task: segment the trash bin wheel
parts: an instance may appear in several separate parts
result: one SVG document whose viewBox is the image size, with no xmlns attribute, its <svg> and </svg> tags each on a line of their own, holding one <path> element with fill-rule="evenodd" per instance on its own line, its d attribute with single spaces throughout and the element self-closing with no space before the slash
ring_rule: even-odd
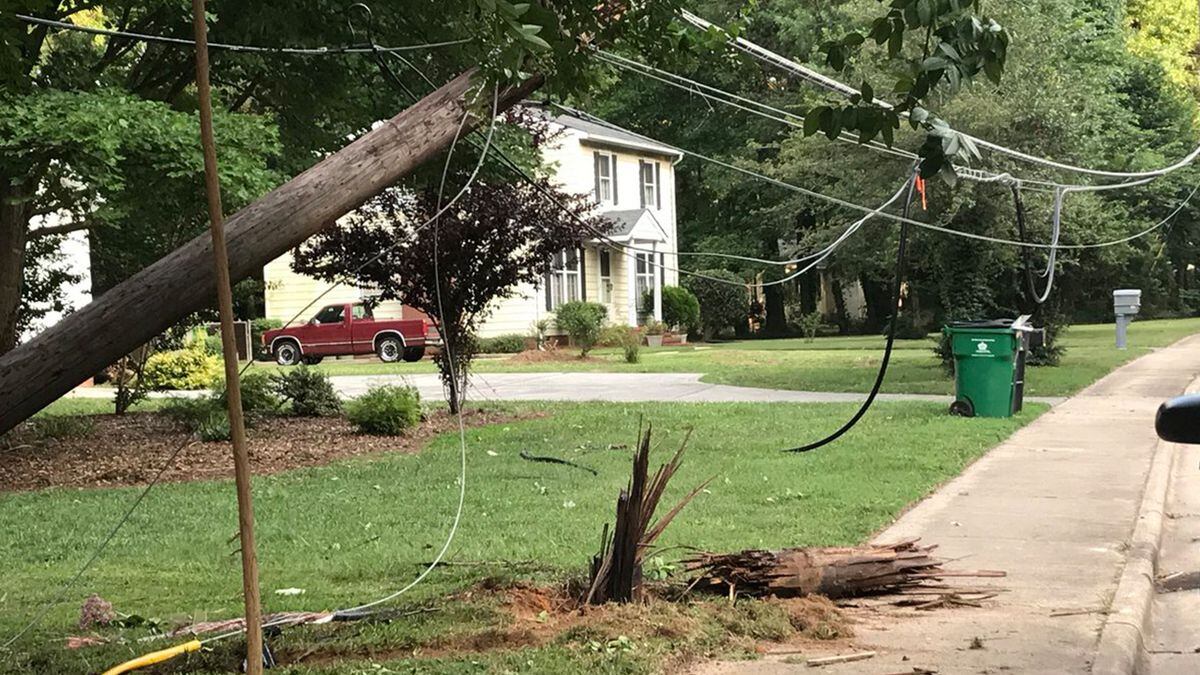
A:
<svg viewBox="0 0 1200 675">
<path fill-rule="evenodd" d="M 949 410 L 950 414 L 965 417 L 974 417 L 975 413 L 973 405 L 967 400 L 956 400 L 950 404 Z"/>
</svg>

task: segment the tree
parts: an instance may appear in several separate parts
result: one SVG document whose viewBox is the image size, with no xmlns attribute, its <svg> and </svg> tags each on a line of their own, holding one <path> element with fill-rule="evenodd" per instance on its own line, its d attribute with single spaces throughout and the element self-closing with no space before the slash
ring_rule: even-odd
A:
<svg viewBox="0 0 1200 675">
<path fill-rule="evenodd" d="M 202 190 L 196 188 L 203 169 L 196 131 L 192 52 L 185 47 L 55 30 L 16 19 L 16 12 L 48 19 L 185 40 L 191 40 L 191 4 L 172 0 L 15 0 L 0 15 L 0 355 L 14 346 L 28 241 L 73 229 L 90 229 L 96 236 L 96 291 L 102 292 L 191 238 L 203 223 Z M 349 10 L 341 0 L 213 0 L 207 4 L 211 41 L 269 46 L 361 46 L 366 38 L 397 45 L 463 40 L 419 61 L 424 74 L 400 67 L 399 79 L 410 91 L 427 92 L 424 75 L 441 82 L 482 63 L 489 81 L 515 82 L 535 74 L 554 79 L 550 88 L 558 94 L 576 93 L 594 84 L 599 73 L 576 38 L 604 44 L 617 40 L 669 50 L 663 39 L 676 3 L 658 2 L 636 7 L 571 0 L 543 5 L 475 0 L 409 0 L 374 4 L 372 17 Z M 214 50 L 211 64 L 225 206 L 232 212 L 339 147 L 412 102 L 401 89 L 382 85 L 373 54 L 327 56 Z M 32 229 L 35 216 L 53 212 L 70 214 L 70 222 L 47 232 Z"/>
<path fill-rule="evenodd" d="M 702 270 L 694 276 L 687 277 L 684 281 L 684 286 L 693 293 L 699 302 L 701 326 L 705 340 L 711 339 L 727 328 L 735 327 L 745 321 L 749 311 L 748 294 L 743 282 L 737 275 L 721 269 Z"/>
<path fill-rule="evenodd" d="M 293 270 L 330 282 L 347 276 L 361 286 L 378 289 L 380 300 L 398 300 L 435 318 L 445 346 L 436 357 L 452 412 L 458 412 L 464 399 L 466 382 L 475 348 L 477 328 L 498 301 L 513 295 L 522 284 L 540 284 L 552 254 L 577 247 L 612 225 L 590 214 L 591 205 L 585 197 L 560 192 L 545 179 L 537 180 L 540 189 L 551 191 L 567 210 L 559 209 L 530 184 L 477 180 L 456 204 L 431 224 L 419 230 L 438 211 L 446 196 L 431 187 L 415 193 L 400 187 L 389 189 L 333 228 L 322 232 L 294 252 Z"/>
</svg>

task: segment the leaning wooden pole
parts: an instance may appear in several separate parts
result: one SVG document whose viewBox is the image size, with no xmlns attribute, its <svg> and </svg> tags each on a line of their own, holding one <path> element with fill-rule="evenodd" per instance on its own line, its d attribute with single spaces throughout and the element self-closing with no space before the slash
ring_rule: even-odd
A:
<svg viewBox="0 0 1200 675">
<path fill-rule="evenodd" d="M 254 516 L 245 428 L 240 390 L 239 362 L 234 333 L 234 318 L 229 263 L 224 231 L 223 212 L 214 136 L 207 38 L 205 0 L 193 0 L 193 19 L 195 39 L 196 81 L 199 112 L 201 142 L 204 160 L 206 193 L 212 244 L 213 262 L 225 374 L 225 389 L 236 484 L 245 618 L 246 648 L 247 654 L 245 672 L 249 675 L 261 675 L 263 670 L 262 615 L 254 530 Z"/>
<path fill-rule="evenodd" d="M 0 356 L 0 434 L 8 430 L 194 311 L 212 306 L 215 283 L 210 237 L 201 235 L 114 288 L 28 342 Z M 409 173 L 447 147 L 456 134 L 475 72 L 471 69 L 318 164 L 226 219 L 230 280 L 242 280 Z M 540 76 L 501 91 L 498 106 L 502 112 L 521 100 L 542 83 Z M 472 117 L 467 123 L 474 127 L 480 120 Z"/>
</svg>

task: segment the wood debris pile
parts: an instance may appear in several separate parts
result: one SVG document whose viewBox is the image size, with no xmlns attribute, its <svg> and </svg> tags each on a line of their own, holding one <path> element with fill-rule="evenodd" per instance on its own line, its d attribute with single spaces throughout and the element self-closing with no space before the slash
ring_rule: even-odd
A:
<svg viewBox="0 0 1200 675">
<path fill-rule="evenodd" d="M 793 597 L 817 594 L 833 599 L 880 594 L 896 594 L 914 596 L 953 596 L 956 604 L 969 604 L 994 594 L 994 589 L 966 589 L 946 584 L 943 580 L 949 577 L 1003 577 L 1006 573 L 999 571 L 950 571 L 943 567 L 944 561 L 931 555 L 936 546 L 920 546 L 915 538 L 893 544 L 842 548 L 792 548 L 774 551 L 752 549 L 730 554 L 701 553 L 685 560 L 685 568 L 698 575 L 695 588 L 735 595 Z M 926 604 L 923 600 L 909 604 Z"/>
</svg>

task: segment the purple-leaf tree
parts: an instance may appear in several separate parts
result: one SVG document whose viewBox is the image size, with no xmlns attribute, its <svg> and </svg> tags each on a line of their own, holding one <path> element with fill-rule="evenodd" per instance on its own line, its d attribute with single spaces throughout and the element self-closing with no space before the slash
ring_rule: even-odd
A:
<svg viewBox="0 0 1200 675">
<path fill-rule="evenodd" d="M 554 194 L 561 207 L 528 184 L 479 180 L 435 222 L 422 227 L 437 211 L 437 190 L 431 189 L 415 193 L 398 187 L 386 191 L 334 226 L 313 237 L 294 252 L 293 270 L 329 282 L 347 277 L 362 286 L 377 289 L 379 300 L 398 300 L 436 319 L 445 345 L 435 357 L 446 389 L 450 411 L 457 413 L 464 398 L 467 376 L 476 347 L 475 333 L 497 301 L 512 296 L 521 284 L 541 284 L 553 253 L 576 248 L 611 228 L 611 222 L 593 214 L 593 204 L 584 196 L 565 193 L 543 178 L 539 185 Z"/>
</svg>

